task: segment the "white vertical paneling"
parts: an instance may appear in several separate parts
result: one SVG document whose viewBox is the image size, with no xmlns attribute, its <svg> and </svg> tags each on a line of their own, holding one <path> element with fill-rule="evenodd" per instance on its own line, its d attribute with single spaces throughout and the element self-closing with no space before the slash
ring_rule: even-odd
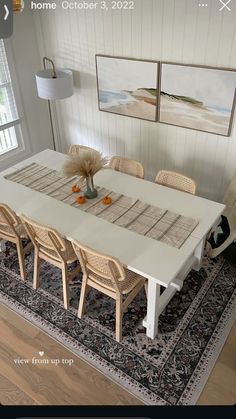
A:
<svg viewBox="0 0 236 419">
<path fill-rule="evenodd" d="M 211 34 L 211 30 L 214 24 L 215 14 L 215 4 L 211 2 L 207 7 L 198 7 L 196 2 L 194 8 L 196 9 L 197 17 L 195 34 L 194 47 L 194 63 L 196 64 L 200 63 L 205 64 L 207 56 L 207 63 L 210 65 L 210 61 L 208 59 L 210 58 L 209 53 L 209 37 Z M 218 11 L 217 16 L 221 19 L 220 13 Z M 216 22 L 218 24 L 218 18 Z"/>
<path fill-rule="evenodd" d="M 58 64 L 73 68 L 75 76 L 75 95 L 68 100 L 57 102 L 57 109 L 63 151 L 65 151 L 70 143 L 80 143 L 87 144 L 103 151 L 105 155 L 118 154 L 141 160 L 145 167 L 147 179 L 153 180 L 157 171 L 163 168 L 179 171 L 193 177 L 198 182 L 198 194 L 213 199 L 220 200 L 229 181 L 236 169 L 236 134 L 234 126 L 231 137 L 223 137 L 173 126 L 134 119 L 98 111 L 97 99 L 95 57 L 96 53 L 118 56 L 187 63 L 194 64 L 236 68 L 236 13 L 219 12 L 218 1 L 208 0 L 208 7 L 198 7 L 198 0 L 135 0 L 135 10 L 112 10 L 102 11 L 99 6 L 96 10 L 65 11 L 59 8 L 53 13 L 38 12 L 34 14 L 40 50 L 40 53 L 52 56 Z"/>
<path fill-rule="evenodd" d="M 59 37 L 57 45 L 58 50 L 60 51 L 60 55 L 58 56 L 56 61 L 59 66 L 73 68 L 73 49 L 72 36 L 70 28 L 70 25 L 68 25 L 69 19 L 69 12 L 64 10 L 65 11 L 60 13 L 59 23 L 60 21 L 59 27 L 55 21 L 55 24 Z M 74 126 L 73 112 L 73 108 L 74 98 L 70 100 L 66 99 L 60 101 L 56 101 L 57 108 L 61 106 L 60 121 L 62 118 L 64 130 L 64 136 L 59 136 L 59 137 L 63 151 L 67 151 L 68 149 L 69 138 L 73 138 Z M 52 30 L 53 32 L 53 25 Z M 64 122 L 67 121 L 67 123 Z"/>
<path fill-rule="evenodd" d="M 118 56 L 122 56 L 123 54 L 123 32 L 121 31 L 122 25 L 122 10 L 117 10 L 116 13 L 112 13 L 111 16 L 112 22 L 113 42 L 113 54 Z"/>
<path fill-rule="evenodd" d="M 90 61 L 92 57 L 90 59 L 90 54 L 88 42 L 87 28 L 86 27 L 87 24 L 85 11 L 80 11 L 75 13 L 78 27 L 78 31 L 77 35 L 79 40 L 80 48 L 80 58 L 81 62 L 79 70 L 79 79 L 80 81 L 78 91 L 78 96 L 82 93 L 81 97 L 80 106 L 81 123 L 83 128 L 83 135 L 82 144 L 93 145 L 92 136 L 91 129 L 92 131 L 91 118 L 91 110 L 89 98 L 89 94 L 91 79 L 91 73 L 92 73 Z M 77 129 L 80 130 L 80 127 L 77 123 Z"/>
<path fill-rule="evenodd" d="M 82 107 L 81 106 L 81 99 L 82 93 L 80 89 L 80 81 L 79 74 L 81 60 L 80 59 L 81 52 L 80 43 L 80 39 L 78 33 L 78 25 L 77 18 L 76 14 L 71 14 L 71 12 L 68 16 L 68 22 L 70 34 L 71 56 L 71 62 L 70 66 L 73 71 L 75 95 L 70 99 L 72 109 L 71 116 L 71 127 L 73 132 L 71 136 L 66 139 L 68 143 L 66 147 L 68 150 L 70 141 L 69 138 L 73 138 L 73 142 L 77 143 L 81 143 L 84 135 L 83 119 L 81 116 Z M 76 129 L 80 125 L 80 130 Z"/>
<path fill-rule="evenodd" d="M 142 15 L 140 32 L 141 38 L 141 57 L 148 59 L 152 59 L 152 29 L 153 5 L 153 1 L 151 0 L 146 0 L 145 2 L 141 1 L 141 17 Z"/>
<path fill-rule="evenodd" d="M 182 20 L 182 24 L 184 28 L 183 43 L 181 50 L 182 52 L 182 57 L 181 62 L 190 63 L 194 63 L 195 44 L 195 40 L 198 35 L 197 32 L 197 23 L 199 19 L 200 8 L 196 6 L 196 0 L 187 0 L 185 8 L 186 8 L 185 13 L 185 20 Z"/>
<path fill-rule="evenodd" d="M 173 39 L 174 19 L 175 11 L 176 7 L 178 7 L 176 3 L 171 0 L 164 0 L 163 17 L 163 23 L 162 30 L 163 34 L 162 41 L 162 60 L 165 61 L 171 61 L 172 59 L 172 49 Z"/>
<path fill-rule="evenodd" d="M 234 37 L 236 28 L 235 24 L 236 22 L 236 14 L 232 13 L 225 13 L 223 16 L 222 20 L 221 35 L 219 40 L 217 58 L 217 65 L 219 66 L 226 67 L 230 67 L 232 64 L 235 65 L 235 57 L 234 58 L 234 63 L 230 63 L 230 57 L 232 46 L 235 41 Z"/>
<path fill-rule="evenodd" d="M 219 11 L 215 6 L 213 2 L 210 11 L 210 13 L 208 21 L 208 37 L 206 41 L 205 39 L 206 47 L 206 51 L 204 59 L 206 61 L 208 65 L 213 65 L 213 66 L 217 64 L 217 60 L 219 49 L 219 47 L 222 35 L 223 20 L 224 12 L 219 12 Z M 217 27 L 217 32 L 216 30 Z"/>
<path fill-rule="evenodd" d="M 182 54 L 183 43 L 185 34 L 185 24 L 184 26 L 186 12 L 187 8 L 186 7 L 186 0 L 179 0 L 178 3 L 174 1 L 174 6 L 173 27 L 173 33 L 171 45 L 171 61 L 181 62 Z M 181 26 L 180 23 L 182 20 L 183 24 Z"/>
<path fill-rule="evenodd" d="M 157 60 L 155 59 L 159 60 L 162 59 L 163 53 L 162 54 L 163 40 L 163 20 L 164 12 L 163 14 L 164 5 L 164 1 L 166 0 L 158 0 L 160 1 L 153 0 L 152 12 L 151 31 L 151 49 L 152 59 Z"/>
<path fill-rule="evenodd" d="M 124 120 L 125 142 L 125 155 L 130 157 L 134 159 L 137 154 L 138 156 L 140 152 L 139 143 L 141 140 L 141 129 L 143 121 L 137 119 L 122 117 Z M 142 23 L 142 15 L 143 7 L 142 0 L 138 0 L 135 3 L 135 8 L 131 15 L 131 53 L 130 57 L 138 58 L 142 58 L 142 34 L 143 30 Z M 129 55 L 125 54 L 125 45 L 124 47 L 124 54 L 129 57 Z M 142 140 L 145 141 L 145 138 Z"/>
</svg>

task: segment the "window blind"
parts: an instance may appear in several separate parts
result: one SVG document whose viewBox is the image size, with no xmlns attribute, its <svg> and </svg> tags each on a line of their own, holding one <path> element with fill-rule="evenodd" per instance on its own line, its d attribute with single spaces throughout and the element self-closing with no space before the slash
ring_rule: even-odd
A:
<svg viewBox="0 0 236 419">
<path fill-rule="evenodd" d="M 11 127 L 19 123 L 19 118 L 16 105 L 11 79 L 5 48 L 4 43 L 2 39 L 0 39 L 0 131 Z"/>
</svg>

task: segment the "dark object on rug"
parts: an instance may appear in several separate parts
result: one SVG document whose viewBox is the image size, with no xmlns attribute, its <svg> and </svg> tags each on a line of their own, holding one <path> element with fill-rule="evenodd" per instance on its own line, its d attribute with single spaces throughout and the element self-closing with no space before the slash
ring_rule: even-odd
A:
<svg viewBox="0 0 236 419">
<path fill-rule="evenodd" d="M 211 233 L 211 237 L 208 241 L 209 248 L 208 251 L 208 257 L 215 258 L 227 248 L 230 244 L 236 240 L 236 186 L 236 173 L 232 179 L 227 189 L 223 199 L 223 204 L 225 204 L 225 208 L 221 217 L 221 220 L 217 227 L 213 227 Z"/>
<path fill-rule="evenodd" d="M 232 243 L 231 245 L 226 248 L 222 254 L 222 256 L 229 261 L 232 265 L 236 267 L 236 243 Z"/>
<path fill-rule="evenodd" d="M 215 230 L 212 232 L 208 241 L 213 249 L 220 247 L 230 235 L 230 229 L 228 221 L 226 217 L 222 215 L 221 218 L 221 219 Z"/>
</svg>

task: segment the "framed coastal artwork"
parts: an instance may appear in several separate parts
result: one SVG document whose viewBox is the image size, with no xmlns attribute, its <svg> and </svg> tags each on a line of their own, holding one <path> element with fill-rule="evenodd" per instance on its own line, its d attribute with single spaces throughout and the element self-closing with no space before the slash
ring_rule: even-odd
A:
<svg viewBox="0 0 236 419">
<path fill-rule="evenodd" d="M 159 62 L 150 61 L 135 59 L 116 57 L 101 55 L 96 55 L 97 86 L 98 90 L 98 100 L 99 110 L 116 114 L 152 121 L 157 121 L 159 89 L 158 83 L 159 75 Z"/>
<path fill-rule="evenodd" d="M 224 136 L 229 136 L 231 131 L 233 116 L 235 105 L 236 71 L 231 69 L 226 69 L 169 63 L 161 63 L 160 95 L 159 122 L 180 126 Z"/>
</svg>

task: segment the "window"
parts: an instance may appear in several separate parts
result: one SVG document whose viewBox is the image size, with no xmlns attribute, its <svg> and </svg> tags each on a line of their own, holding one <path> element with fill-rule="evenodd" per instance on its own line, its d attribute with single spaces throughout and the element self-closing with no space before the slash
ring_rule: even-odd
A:
<svg viewBox="0 0 236 419">
<path fill-rule="evenodd" d="M 14 149 L 18 148 L 22 141 L 21 136 L 21 132 L 20 121 L 17 109 L 12 83 L 6 52 L 3 40 L 0 38 L 0 156 Z"/>
</svg>

